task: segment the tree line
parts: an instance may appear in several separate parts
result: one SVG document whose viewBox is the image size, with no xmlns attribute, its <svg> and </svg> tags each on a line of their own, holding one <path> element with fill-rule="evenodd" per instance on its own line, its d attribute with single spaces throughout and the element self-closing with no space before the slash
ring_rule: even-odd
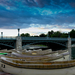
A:
<svg viewBox="0 0 75 75">
<path fill-rule="evenodd" d="M 49 30 L 47 34 L 41 33 L 41 34 L 36 36 L 34 35 L 35 36 L 30 36 L 30 34 L 28 33 L 22 33 L 21 36 L 24 37 L 56 37 L 63 38 L 67 38 L 68 37 L 68 33 L 63 33 L 59 31 L 54 32 L 52 29 L 50 32 Z M 69 33 L 71 38 L 75 38 L 75 30 L 73 28 Z"/>
</svg>

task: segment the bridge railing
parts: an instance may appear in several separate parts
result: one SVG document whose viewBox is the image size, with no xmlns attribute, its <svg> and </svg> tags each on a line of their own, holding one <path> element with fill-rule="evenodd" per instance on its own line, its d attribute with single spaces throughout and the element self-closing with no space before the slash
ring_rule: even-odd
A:
<svg viewBox="0 0 75 75">
<path fill-rule="evenodd" d="M 1 37 L 0 35 L 0 39 L 16 39 L 16 37 L 9 36 L 5 36 Z"/>
<path fill-rule="evenodd" d="M 75 41 L 75 38 L 71 38 L 72 41 Z"/>
<path fill-rule="evenodd" d="M 65 41 L 69 39 L 67 38 L 54 38 L 42 37 L 22 37 L 22 40 L 65 40 Z"/>
<path fill-rule="evenodd" d="M 67 41 L 69 39 L 67 38 L 58 38 L 60 37 L 56 38 L 58 37 L 55 38 L 51 37 L 53 38 L 49 37 L 21 37 L 23 41 L 24 40 L 58 40 Z M 16 39 L 17 36 L 5 36 L 1 37 L 0 35 L 0 39 Z M 72 41 L 75 41 L 75 38 L 71 38 Z"/>
</svg>

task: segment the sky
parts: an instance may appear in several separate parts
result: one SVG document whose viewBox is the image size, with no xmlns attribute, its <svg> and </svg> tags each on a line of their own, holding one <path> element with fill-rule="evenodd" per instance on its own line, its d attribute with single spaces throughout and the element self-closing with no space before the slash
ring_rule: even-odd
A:
<svg viewBox="0 0 75 75">
<path fill-rule="evenodd" d="M 30 33 L 30 35 L 38 35 L 42 33 L 46 33 L 45 34 L 49 31 L 54 30 L 52 31 L 68 32 L 75 28 L 75 0 L 0 0 L 0 36 L 2 31 L 3 33 L 3 35 L 6 36 L 17 36 L 18 32 L 17 29 L 20 28 L 20 34 L 25 33 Z"/>
</svg>

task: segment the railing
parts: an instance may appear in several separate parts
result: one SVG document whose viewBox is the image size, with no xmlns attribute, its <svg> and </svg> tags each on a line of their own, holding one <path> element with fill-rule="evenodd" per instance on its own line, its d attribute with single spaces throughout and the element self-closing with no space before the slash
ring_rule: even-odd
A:
<svg viewBox="0 0 75 75">
<path fill-rule="evenodd" d="M 8 36 L 10 37 L 6 36 L 1 37 L 0 35 L 0 39 L 16 39 L 15 35 L 14 37 Z"/>
<path fill-rule="evenodd" d="M 22 37 L 22 40 L 51 40 L 64 41 L 68 41 L 68 38 L 56 38 L 44 37 Z M 16 36 L 5 36 L 1 37 L 0 35 L 0 39 L 12 39 L 16 40 Z M 72 41 L 75 41 L 75 38 L 71 38 Z"/>
<path fill-rule="evenodd" d="M 62 40 L 67 41 L 69 39 L 67 38 L 54 38 L 42 37 L 22 37 L 22 40 Z"/>
</svg>

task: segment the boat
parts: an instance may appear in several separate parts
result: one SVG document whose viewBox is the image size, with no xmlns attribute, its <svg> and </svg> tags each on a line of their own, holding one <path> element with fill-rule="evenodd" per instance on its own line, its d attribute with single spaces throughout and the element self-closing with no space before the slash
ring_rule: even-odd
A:
<svg viewBox="0 0 75 75">
<path fill-rule="evenodd" d="M 14 55 L 10 55 L 11 56 L 7 55 L 6 57 L 11 58 L 11 59 L 20 59 L 20 60 L 25 60 L 25 61 L 62 61 L 62 60 L 65 61 L 63 56 L 62 55 L 54 55 L 54 56 L 25 56 L 25 55 L 24 56 L 23 55 L 18 55 L 17 53 L 16 55 L 15 54 Z M 67 58 L 66 60 L 68 60 Z M 15 55 L 15 56 L 14 55 Z"/>
<path fill-rule="evenodd" d="M 33 55 L 37 56 L 38 55 L 45 55 L 53 53 L 57 53 L 56 51 L 54 52 L 51 50 L 53 49 L 48 49 L 44 50 L 40 49 L 34 50 L 28 50 L 24 49 L 26 50 L 18 51 L 18 53 L 28 55 Z"/>
<path fill-rule="evenodd" d="M 9 49 L 11 50 L 3 49 L 1 50 L 0 51 L 2 53 L 11 53 L 15 51 L 15 49 Z"/>
<path fill-rule="evenodd" d="M 49 61 L 51 62 L 47 61 L 40 61 L 42 62 L 38 61 L 39 62 L 35 61 L 31 61 L 17 60 L 9 58 L 5 56 L 2 56 L 1 58 L 0 65 L 1 69 L 5 72 L 17 75 L 75 75 L 75 60 L 63 61 Z"/>
<path fill-rule="evenodd" d="M 55 55 L 67 53 L 69 54 L 68 49 L 64 50 L 62 50 L 52 51 L 52 49 L 48 49 L 44 50 L 40 49 L 36 50 L 28 50 L 24 49 L 26 50 L 19 50 L 21 51 L 17 50 L 19 51 L 15 50 L 16 53 L 24 55 L 28 55 L 29 57 L 29 55 L 36 56 L 40 56 L 40 55 L 44 56 L 45 55 L 46 56 Z M 14 52 L 14 51 L 13 50 L 13 52 Z"/>
<path fill-rule="evenodd" d="M 31 50 L 27 51 L 26 50 L 23 50 L 23 51 L 17 51 L 17 50 L 13 50 L 13 52 L 12 53 L 9 53 L 6 56 L 10 58 L 11 57 L 12 59 L 21 59 L 21 60 L 26 60 L 26 61 L 66 61 L 66 60 L 69 60 L 69 53 L 68 50 L 59 50 L 59 51 L 48 51 L 52 49 L 48 49 L 47 51 L 45 50 L 44 51 L 41 51 L 41 50 L 36 50 L 31 52 Z M 28 52 L 28 55 L 24 53 L 23 55 L 23 52 Z M 35 54 L 36 52 L 39 52 L 39 54 Z M 40 52 L 43 52 L 43 56 L 42 53 L 40 53 Z M 31 52 L 31 54 L 29 54 Z M 34 54 L 32 54 L 33 52 Z M 47 52 L 45 53 L 45 52 Z M 39 51 L 40 51 L 40 52 Z M 48 53 L 48 54 L 47 53 Z M 35 55 L 34 55 L 35 54 Z"/>
<path fill-rule="evenodd" d="M 9 53 L 7 55 L 8 57 L 15 58 L 15 59 L 21 59 L 21 60 L 24 60 L 25 59 L 26 61 L 65 61 L 65 60 L 69 60 L 69 54 L 67 50 L 63 50 L 63 51 L 62 50 L 59 50 L 59 51 L 53 51 L 50 49 L 42 51 L 40 48 L 39 50 L 34 50 L 33 52 L 32 50 L 29 50 L 30 51 L 22 50 L 22 51 L 17 51 L 17 50 L 9 50 L 9 51 L 11 51 L 11 53 L 10 52 L 8 52 L 8 50 L 6 51 L 3 50 L 5 52 Z M 25 52 L 28 52 L 25 55 Z M 29 54 L 31 52 L 31 54 Z M 37 54 L 35 54 L 37 52 Z M 23 53 L 24 52 L 24 54 Z M 28 53 L 28 55 L 27 54 Z M 43 52 L 43 53 L 42 52 Z M 34 53 L 34 54 L 33 54 Z M 48 53 L 48 54 L 47 54 Z"/>
<path fill-rule="evenodd" d="M 6 55 L 9 53 L 4 53 L 0 52 L 0 58 L 1 60 L 1 56 Z M 2 71 L 1 67 L 0 70 L 1 71 Z"/>
<path fill-rule="evenodd" d="M 12 60 L 16 60 L 20 62 L 20 61 L 33 62 L 43 62 L 56 61 L 65 61 L 69 60 L 69 55 L 68 51 L 64 50 L 65 51 L 59 50 L 61 51 L 58 51 L 51 53 L 51 56 L 50 54 L 46 55 L 42 55 L 36 56 L 38 55 L 34 56 L 36 55 L 27 55 L 23 54 L 25 55 L 21 54 L 20 55 L 20 51 L 15 51 L 11 53 L 9 53 L 6 55 L 4 55 L 4 57 Z M 0 65 L 1 71 L 2 69 Z M 58 53 L 57 54 L 57 52 L 58 52 Z M 53 53 L 54 53 L 54 54 L 53 55 Z M 2 57 L 2 56 L 1 55 L 1 57 Z M 8 71 L 8 73 L 9 73 L 9 72 Z"/>
<path fill-rule="evenodd" d="M 15 52 L 13 52 L 13 54 L 2 56 L 1 55 L 0 66 L 1 70 L 3 70 L 5 72 L 17 75 L 32 75 L 30 74 L 35 75 L 74 75 L 75 73 L 74 68 L 75 70 L 75 60 L 68 60 L 62 61 L 64 60 L 60 61 L 62 60 L 56 61 L 59 59 L 49 60 L 48 62 L 48 57 L 50 56 L 47 56 L 43 55 L 44 59 L 41 58 L 43 57 L 33 56 L 35 55 L 31 56 L 29 56 L 29 55 L 25 57 L 25 54 L 23 58 L 23 53 L 21 58 L 20 52 L 19 54 Z M 60 56 L 61 54 L 61 53 L 65 55 L 64 52 L 60 51 L 59 54 Z M 25 59 L 28 58 L 26 59 L 30 58 L 31 59 L 32 56 L 32 59 L 33 59 L 35 60 L 30 60 L 29 61 Z M 40 59 L 41 60 L 37 60 L 39 57 Z M 36 58 L 36 60 L 34 59 Z M 51 59 L 50 57 L 49 59 Z"/>
<path fill-rule="evenodd" d="M 75 61 L 68 61 L 66 58 L 65 60 L 64 62 L 63 58 L 64 60 L 64 55 L 67 56 L 68 56 L 67 58 L 68 58 L 70 57 L 68 55 L 70 54 L 66 54 L 69 52 L 65 50 L 64 51 L 60 50 L 60 51 L 53 52 L 56 54 L 51 53 L 51 54 L 38 55 L 40 56 L 36 55 L 26 55 L 21 53 L 23 52 L 18 51 L 14 51 L 11 53 L 6 54 L 8 55 L 1 56 L 0 63 L 0 67 L 2 71 L 13 74 L 18 75 L 26 75 L 24 74 L 28 75 L 32 75 L 30 74 L 35 75 L 42 75 L 40 74 L 45 75 L 51 75 L 49 74 L 54 75 L 59 75 L 61 71 L 61 75 L 66 75 L 66 74 L 69 75 L 69 70 L 72 69 L 70 68 L 74 66 L 74 62 Z M 68 72 L 66 72 L 68 67 L 68 70 L 69 68 Z M 64 74 L 63 73 L 62 71 L 64 71 Z M 73 64 L 71 64 L 72 62 L 73 62 Z M 67 64 L 68 62 L 68 66 Z"/>
<path fill-rule="evenodd" d="M 16 58 L 14 57 L 19 58 L 20 58 L 20 57 L 25 59 L 27 61 L 64 61 L 69 60 L 69 53 L 67 52 L 63 52 L 59 54 L 54 54 L 42 55 L 34 56 L 36 55 L 27 55 L 16 52 L 12 52 L 10 55 L 13 59 L 13 57 Z M 9 56 L 9 55 L 8 54 L 8 56 Z"/>
</svg>

